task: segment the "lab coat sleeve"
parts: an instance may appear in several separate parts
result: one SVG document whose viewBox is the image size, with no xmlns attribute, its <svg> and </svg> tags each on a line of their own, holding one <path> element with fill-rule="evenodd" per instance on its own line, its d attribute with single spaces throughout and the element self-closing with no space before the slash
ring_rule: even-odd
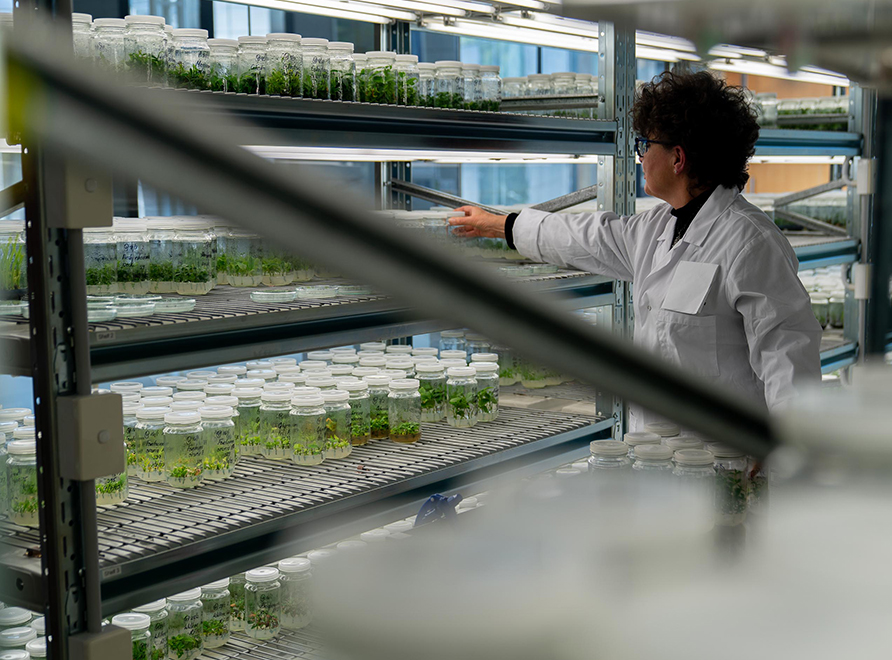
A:
<svg viewBox="0 0 892 660">
<path fill-rule="evenodd" d="M 621 217 L 611 212 L 568 214 L 549 213 L 533 209 L 524 209 L 514 223 L 513 234 L 515 246 L 522 255 L 533 260 L 577 269 L 627 281 L 633 280 L 633 263 L 629 246 L 633 243 L 629 236 L 631 226 L 636 224 L 637 216 Z"/>
<path fill-rule="evenodd" d="M 812 311 L 809 297 L 798 277 L 798 260 L 781 234 L 765 233 L 750 241 L 731 264 L 725 284 L 730 301 L 742 316 L 749 349 L 751 367 L 764 384 L 766 404 L 773 410 L 783 408 L 796 394 L 799 388 L 819 383 L 821 378 L 820 359 L 820 346 L 822 330 Z"/>
</svg>

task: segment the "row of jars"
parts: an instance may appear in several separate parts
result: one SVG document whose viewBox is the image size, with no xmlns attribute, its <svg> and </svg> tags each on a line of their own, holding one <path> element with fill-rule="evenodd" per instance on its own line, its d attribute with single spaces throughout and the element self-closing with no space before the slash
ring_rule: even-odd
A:
<svg viewBox="0 0 892 660">
<path fill-rule="evenodd" d="M 46 630 L 45 618 L 21 607 L 7 607 L 0 602 L 0 657 L 4 660 L 21 660 L 42 659 L 47 657 Z"/>
<path fill-rule="evenodd" d="M 532 74 L 525 77 L 503 78 L 502 83 L 502 97 L 506 99 L 515 99 L 527 97 L 569 96 L 584 95 L 598 95 L 598 80 L 593 74 L 566 72 L 560 72 L 551 74 Z M 589 118 L 593 119 L 598 117 L 598 102 L 594 100 L 591 108 L 559 110 L 523 111 L 527 114 L 536 114 L 568 117 Z"/>
<path fill-rule="evenodd" d="M 34 417 L 31 410 L 26 408 L 0 408 L 0 513 L 6 514 L 11 523 L 18 525 L 35 528 L 39 526 L 39 505 L 37 485 L 36 452 Z"/>
<path fill-rule="evenodd" d="M 23 294 L 27 286 L 27 266 L 24 227 L 24 220 L 2 220 L 0 224 L 0 291 L 16 292 Z"/>
<path fill-rule="evenodd" d="M 816 318 L 823 328 L 843 328 L 844 324 L 845 298 L 845 290 L 840 266 L 832 266 L 818 269 L 799 272 L 799 278 L 809 294 L 812 308 Z"/>
<path fill-rule="evenodd" d="M 401 229 L 413 232 L 431 244 L 457 250 L 465 257 L 514 260 L 525 259 L 516 250 L 510 249 L 504 239 L 488 238 L 461 238 L 456 236 L 448 222 L 450 218 L 464 216 L 463 212 L 437 208 L 432 210 L 412 211 L 397 209 L 381 211 L 376 214 L 397 224 Z"/>
</svg>

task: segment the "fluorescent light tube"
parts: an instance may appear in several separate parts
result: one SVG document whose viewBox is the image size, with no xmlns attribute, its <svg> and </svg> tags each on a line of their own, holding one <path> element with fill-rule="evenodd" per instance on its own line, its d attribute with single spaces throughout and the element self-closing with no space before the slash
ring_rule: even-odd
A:
<svg viewBox="0 0 892 660">
<path fill-rule="evenodd" d="M 468 13 L 466 10 L 442 4 L 412 0 L 367 0 L 370 4 L 379 5 L 392 8 L 404 9 L 431 14 L 458 17 L 465 17 Z"/>
<path fill-rule="evenodd" d="M 598 23 L 588 23 L 581 21 L 573 21 L 539 13 L 533 13 L 528 17 L 503 13 L 499 19 L 502 24 L 520 27 L 547 31 L 593 39 L 598 39 Z"/>
<path fill-rule="evenodd" d="M 636 45 L 636 58 L 643 59 L 661 61 L 665 62 L 692 61 L 700 61 L 699 56 L 694 53 L 684 52 L 663 48 L 656 48 L 640 45 Z"/>
<path fill-rule="evenodd" d="M 851 84 L 848 79 L 837 74 L 829 73 L 816 73 L 804 70 L 797 72 L 791 72 L 784 67 L 766 62 L 756 62 L 747 60 L 729 59 L 713 60 L 708 63 L 709 68 L 716 70 L 769 77 L 800 82 L 805 82 L 835 86 L 847 87 Z"/>
<path fill-rule="evenodd" d="M 598 40 L 594 38 L 586 38 L 558 33 L 544 30 L 536 30 L 502 25 L 498 23 L 488 23 L 477 21 L 458 19 L 448 25 L 438 21 L 424 21 L 423 27 L 432 31 L 468 36 L 501 40 L 565 49 L 598 53 Z"/>
<path fill-rule="evenodd" d="M 261 157 L 273 160 L 299 160 L 325 162 L 407 162 L 414 161 L 446 163 L 545 163 L 596 164 L 602 156 L 592 155 L 555 154 L 549 155 L 526 153 L 461 151 L 347 148 L 308 147 L 304 146 L 249 146 L 242 147 Z"/>
<path fill-rule="evenodd" d="M 306 0 L 302 2 L 294 2 L 290 0 L 247 0 L 245 4 L 256 6 L 295 12 L 381 24 L 389 24 L 396 20 L 416 21 L 417 17 L 413 12 L 402 11 L 385 7 L 355 2 L 348 0 L 341 2 L 326 0 Z"/>
</svg>

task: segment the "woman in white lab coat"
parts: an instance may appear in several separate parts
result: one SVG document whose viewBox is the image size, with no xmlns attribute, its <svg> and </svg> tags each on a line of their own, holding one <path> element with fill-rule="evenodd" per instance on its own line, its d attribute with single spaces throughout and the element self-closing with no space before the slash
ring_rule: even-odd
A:
<svg viewBox="0 0 892 660">
<path fill-rule="evenodd" d="M 793 397 L 799 385 L 819 382 L 821 329 L 812 312 L 809 297 L 797 276 L 798 262 L 790 245 L 770 218 L 743 198 L 741 191 L 748 178 L 747 166 L 759 134 L 756 119 L 740 88 L 731 87 L 707 72 L 684 75 L 666 73 L 641 89 L 632 110 L 637 149 L 646 181 L 645 192 L 665 201 L 649 212 L 622 217 L 610 212 L 570 214 L 527 210 L 507 216 L 492 215 L 474 207 L 461 207 L 467 217 L 451 219 L 457 236 L 505 237 L 524 257 L 634 282 L 635 342 L 679 366 L 775 410 Z M 659 418 L 633 407 L 629 426 L 636 431 Z"/>
</svg>

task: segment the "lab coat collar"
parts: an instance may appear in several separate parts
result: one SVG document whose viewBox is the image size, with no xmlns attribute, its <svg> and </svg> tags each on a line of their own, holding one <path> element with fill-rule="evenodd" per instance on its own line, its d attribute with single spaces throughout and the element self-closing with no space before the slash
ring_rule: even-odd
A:
<svg viewBox="0 0 892 660">
<path fill-rule="evenodd" d="M 701 246 L 715 222 L 730 206 L 741 192 L 735 188 L 729 188 L 718 186 L 694 218 L 680 242 Z M 665 227 L 657 242 L 673 240 L 675 222 L 669 222 Z"/>
</svg>

